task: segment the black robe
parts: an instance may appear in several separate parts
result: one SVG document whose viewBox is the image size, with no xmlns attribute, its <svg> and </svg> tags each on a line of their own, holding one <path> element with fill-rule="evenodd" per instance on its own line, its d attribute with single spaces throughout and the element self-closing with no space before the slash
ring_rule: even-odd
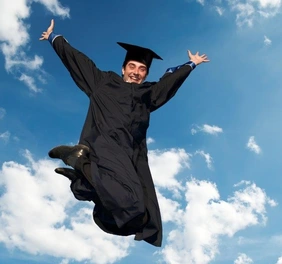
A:
<svg viewBox="0 0 282 264">
<path fill-rule="evenodd" d="M 158 82 L 145 82 L 141 84 L 129 83 L 124 82 L 121 76 L 111 71 L 107 72 L 99 70 L 92 60 L 74 48 L 61 36 L 57 36 L 53 41 L 53 47 L 77 85 L 90 98 L 90 103 L 85 123 L 81 134 L 80 143 L 90 147 L 91 172 L 92 182 L 103 206 L 95 206 L 93 214 L 94 220 L 99 227 L 106 232 L 119 235 L 126 235 L 135 234 L 135 240 L 143 240 L 155 246 L 161 246 L 162 238 L 162 225 L 159 207 L 153 182 L 148 163 L 146 139 L 146 132 L 149 126 L 150 114 L 171 99 L 193 69 L 189 65 L 185 65 L 165 74 Z M 126 223 L 144 213 L 146 209 L 149 214 L 149 221 L 141 230 L 133 231 L 125 228 Z M 115 221 L 115 226 L 108 223 L 104 212 L 108 212 Z"/>
</svg>

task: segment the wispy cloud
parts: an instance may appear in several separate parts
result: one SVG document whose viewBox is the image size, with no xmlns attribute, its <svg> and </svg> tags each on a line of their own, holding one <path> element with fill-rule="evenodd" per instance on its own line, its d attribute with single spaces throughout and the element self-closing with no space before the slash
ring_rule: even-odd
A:
<svg viewBox="0 0 282 264">
<path fill-rule="evenodd" d="M 236 21 L 239 26 L 246 24 L 251 27 L 253 24 L 253 17 L 255 13 L 255 9 L 253 5 L 249 3 L 239 3 L 234 1 L 232 4 L 231 9 L 232 10 L 236 12 Z"/>
<path fill-rule="evenodd" d="M 0 135 L 0 140 L 3 140 L 6 144 L 9 140 L 10 138 L 10 134 L 11 135 L 9 131 L 7 131 L 1 134 Z"/>
<path fill-rule="evenodd" d="M 243 180 L 239 182 L 235 184 L 234 183 L 234 187 L 238 187 L 244 185 L 249 185 L 252 183 L 249 181 Z"/>
<path fill-rule="evenodd" d="M 149 137 L 147 139 L 147 143 L 148 145 L 154 143 L 155 141 L 153 138 Z"/>
<path fill-rule="evenodd" d="M 234 264 L 252 264 L 253 262 L 253 260 L 245 254 L 244 253 L 240 253 L 237 258 L 234 262 Z"/>
<path fill-rule="evenodd" d="M 228 10 L 232 13 L 235 13 L 236 21 L 237 25 L 240 26 L 246 25 L 250 27 L 254 25 L 254 21 L 262 17 L 267 18 L 272 17 L 278 14 L 282 4 L 282 0 L 235 0 L 219 1 L 219 0 L 211 2 L 212 1 L 199 0 L 195 0 L 203 6 L 206 4 L 213 6 L 218 14 L 221 15 L 223 10 Z"/>
<path fill-rule="evenodd" d="M 213 162 L 211 155 L 209 153 L 205 153 L 202 149 L 201 151 L 199 150 L 194 153 L 197 155 L 199 155 L 203 157 L 204 158 L 208 168 L 212 170 L 213 168 L 212 164 Z"/>
<path fill-rule="evenodd" d="M 272 41 L 266 36 L 264 36 L 264 43 L 267 47 L 268 46 L 272 44 Z"/>
<path fill-rule="evenodd" d="M 251 151 L 257 154 L 260 154 L 262 151 L 259 145 L 256 143 L 255 138 L 254 136 L 251 136 L 248 141 L 247 144 L 247 148 Z"/>
<path fill-rule="evenodd" d="M 215 6 L 215 9 L 217 13 L 221 16 L 222 16 L 225 10 L 224 9 L 224 8 L 217 6 Z"/>
<path fill-rule="evenodd" d="M 36 92 L 40 92 L 43 90 L 39 88 L 38 88 L 35 83 L 35 79 L 32 77 L 25 74 L 22 74 L 19 78 L 19 80 L 24 82 L 29 88 L 31 91 Z"/>
<path fill-rule="evenodd" d="M 6 114 L 6 110 L 5 109 L 0 107 L 0 120 L 3 119 Z"/>
<path fill-rule="evenodd" d="M 13 139 L 15 142 L 19 142 L 20 140 L 17 136 L 13 136 Z"/>
<path fill-rule="evenodd" d="M 62 264 L 69 264 L 69 260 L 68 259 L 64 259 L 59 263 Z"/>
<path fill-rule="evenodd" d="M 205 0 L 195 0 L 202 5 L 206 4 L 205 3 Z"/>
<path fill-rule="evenodd" d="M 191 130 L 191 134 L 194 135 L 199 132 L 202 132 L 213 135 L 216 135 L 223 132 L 223 129 L 217 126 L 213 125 L 213 126 L 206 124 L 205 124 L 201 126 L 195 125 Z"/>
<path fill-rule="evenodd" d="M 69 17 L 69 9 L 62 6 L 58 0 L 33 0 L 27 1 L 25 0 L 17 1 L 16 6 L 13 1 L 7 0 L 0 0 L 0 15 L 1 19 L 0 28 L 0 49 L 5 58 L 5 67 L 8 72 L 12 72 L 18 79 L 22 81 L 34 92 L 38 92 L 39 90 L 36 85 L 37 76 L 42 73 L 41 69 L 43 62 L 43 58 L 37 55 L 31 56 L 28 55 L 25 49 L 30 40 L 30 37 L 28 31 L 30 27 L 26 22 L 31 14 L 31 7 L 33 3 L 40 3 L 54 15 L 64 17 Z M 25 76 L 28 76 L 28 82 Z"/>
</svg>

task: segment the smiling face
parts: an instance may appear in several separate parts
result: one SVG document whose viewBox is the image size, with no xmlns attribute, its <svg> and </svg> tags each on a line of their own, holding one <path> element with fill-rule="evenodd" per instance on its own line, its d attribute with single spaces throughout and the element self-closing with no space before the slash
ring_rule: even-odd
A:
<svg viewBox="0 0 282 264">
<path fill-rule="evenodd" d="M 147 67 L 145 64 L 135 61 L 131 60 L 127 62 L 127 64 L 122 69 L 123 79 L 125 82 L 141 84 L 146 78 L 147 74 Z"/>
</svg>

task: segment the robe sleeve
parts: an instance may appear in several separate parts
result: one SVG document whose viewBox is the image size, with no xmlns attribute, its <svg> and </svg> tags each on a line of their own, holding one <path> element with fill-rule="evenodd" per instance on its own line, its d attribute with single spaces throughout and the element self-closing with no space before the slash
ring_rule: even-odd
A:
<svg viewBox="0 0 282 264">
<path fill-rule="evenodd" d="M 100 70 L 96 67 L 95 63 L 84 54 L 71 46 L 66 39 L 62 36 L 51 33 L 48 40 L 52 45 L 55 51 L 69 72 L 72 78 L 78 87 L 89 96 L 94 92 L 98 84 L 104 77 L 107 73 Z"/>
<path fill-rule="evenodd" d="M 189 61 L 189 62 L 179 66 L 175 67 L 169 68 L 159 81 L 160 82 L 157 82 L 153 85 L 151 87 L 152 92 L 151 93 L 151 97 L 150 112 L 152 112 L 158 109 L 172 98 L 189 75 L 191 72 L 196 66 L 193 62 Z"/>
</svg>

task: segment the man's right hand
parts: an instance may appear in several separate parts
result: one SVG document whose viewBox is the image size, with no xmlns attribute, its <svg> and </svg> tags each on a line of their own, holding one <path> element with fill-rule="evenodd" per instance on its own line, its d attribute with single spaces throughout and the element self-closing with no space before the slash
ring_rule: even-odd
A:
<svg viewBox="0 0 282 264">
<path fill-rule="evenodd" d="M 51 23 L 46 32 L 43 32 L 41 36 L 43 36 L 38 40 L 48 40 L 49 35 L 53 32 L 54 26 L 54 18 L 53 20 L 52 18 Z"/>
</svg>

